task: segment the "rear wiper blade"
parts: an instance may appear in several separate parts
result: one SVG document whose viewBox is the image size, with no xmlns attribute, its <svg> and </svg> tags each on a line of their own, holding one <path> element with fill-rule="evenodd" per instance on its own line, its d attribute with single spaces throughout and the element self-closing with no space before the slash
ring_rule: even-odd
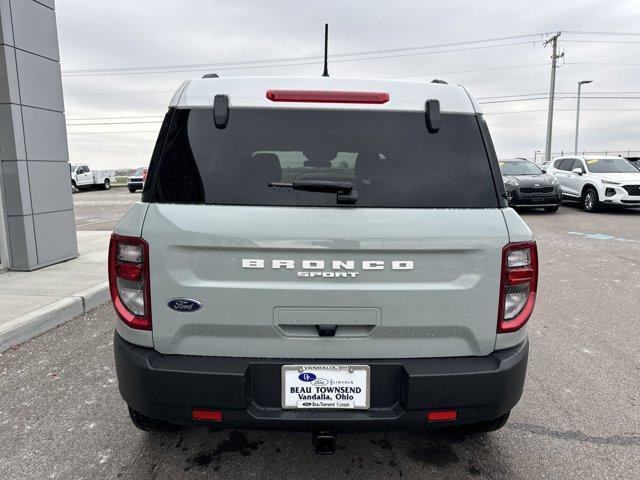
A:
<svg viewBox="0 0 640 480">
<path fill-rule="evenodd" d="M 357 200 L 357 195 L 353 183 L 341 181 L 323 180 L 295 180 L 292 182 L 269 182 L 269 187 L 278 187 L 291 188 L 295 190 L 326 193 L 333 193 L 337 194 L 337 203 L 342 204 L 354 204 Z"/>
</svg>

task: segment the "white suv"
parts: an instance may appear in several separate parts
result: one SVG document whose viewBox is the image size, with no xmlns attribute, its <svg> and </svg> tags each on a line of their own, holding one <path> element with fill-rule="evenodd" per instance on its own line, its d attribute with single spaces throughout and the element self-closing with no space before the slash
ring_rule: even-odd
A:
<svg viewBox="0 0 640 480">
<path fill-rule="evenodd" d="M 640 206 L 640 171 L 625 159 L 620 157 L 595 157 L 574 156 L 556 158 L 547 169 L 547 173 L 556 177 L 561 185 L 564 198 L 580 201 L 585 211 L 591 212 L 596 211 L 604 204 L 611 204 L 619 206 Z"/>
</svg>

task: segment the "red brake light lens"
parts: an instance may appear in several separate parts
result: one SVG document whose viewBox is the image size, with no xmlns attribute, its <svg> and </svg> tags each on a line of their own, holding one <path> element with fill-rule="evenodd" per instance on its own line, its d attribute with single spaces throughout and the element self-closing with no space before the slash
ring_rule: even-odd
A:
<svg viewBox="0 0 640 480">
<path fill-rule="evenodd" d="M 503 333 L 514 332 L 523 327 L 529 319 L 533 311 L 537 291 L 538 271 L 538 262 L 537 247 L 534 241 L 507 244 L 503 250 L 499 311 L 497 333 Z"/>
<path fill-rule="evenodd" d="M 121 278 L 132 281 L 137 281 L 141 279 L 142 273 L 142 267 L 141 265 L 126 263 L 116 263 L 116 277 Z"/>
<path fill-rule="evenodd" d="M 448 421 L 452 421 L 457 419 L 457 410 L 442 410 L 440 411 L 431 411 L 427 413 L 427 421 L 432 422 Z"/>
<path fill-rule="evenodd" d="M 219 411 L 200 409 L 193 409 L 192 412 L 192 418 L 196 420 L 213 421 L 217 422 L 221 422 L 223 418 L 223 412 Z"/>
<path fill-rule="evenodd" d="M 266 93 L 266 98 L 274 102 L 300 102 L 323 103 L 343 103 L 366 104 L 383 104 L 389 101 L 389 94 L 385 92 L 361 92 L 339 91 L 317 91 L 295 90 L 268 90 Z"/>
<path fill-rule="evenodd" d="M 151 330 L 150 280 L 149 271 L 149 248 L 147 242 L 138 237 L 129 237 L 113 234 L 110 241 L 108 265 L 109 275 L 110 293 L 116 312 L 120 318 L 128 327 L 143 330 Z"/>
</svg>

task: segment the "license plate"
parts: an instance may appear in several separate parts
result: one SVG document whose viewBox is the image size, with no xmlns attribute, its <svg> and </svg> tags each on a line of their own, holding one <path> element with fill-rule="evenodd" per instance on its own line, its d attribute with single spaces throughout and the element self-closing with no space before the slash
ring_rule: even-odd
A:
<svg viewBox="0 0 640 480">
<path fill-rule="evenodd" d="M 282 370 L 282 409 L 368 409 L 370 405 L 370 367 L 363 365 L 283 365 Z"/>
</svg>

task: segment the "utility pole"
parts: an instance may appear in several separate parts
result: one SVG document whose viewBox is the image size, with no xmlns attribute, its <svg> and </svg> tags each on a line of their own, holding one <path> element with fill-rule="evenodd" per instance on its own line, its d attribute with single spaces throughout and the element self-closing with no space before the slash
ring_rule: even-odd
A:
<svg viewBox="0 0 640 480">
<path fill-rule="evenodd" d="M 545 161 L 548 162 L 551 160 L 552 127 L 553 127 L 553 116 L 555 93 L 555 82 L 557 63 L 557 59 L 562 57 L 557 55 L 557 41 L 561 33 L 560 31 L 544 42 L 544 45 L 552 44 L 552 57 L 551 75 L 550 86 L 547 129 L 545 155 Z"/>
</svg>

